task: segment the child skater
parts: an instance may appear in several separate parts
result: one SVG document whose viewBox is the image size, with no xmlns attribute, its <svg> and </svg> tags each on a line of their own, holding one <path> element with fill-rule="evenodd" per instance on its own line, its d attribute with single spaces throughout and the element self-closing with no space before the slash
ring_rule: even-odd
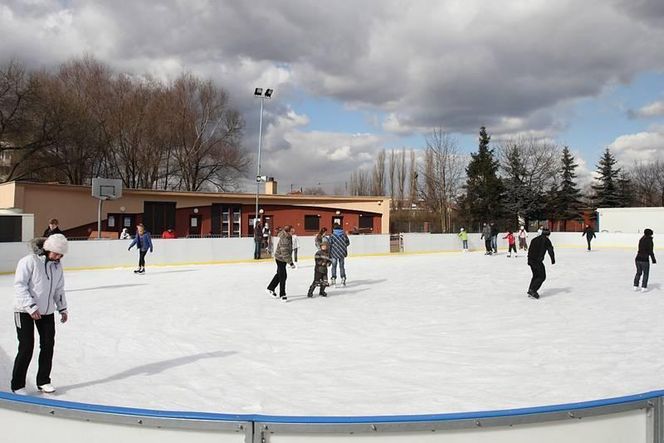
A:
<svg viewBox="0 0 664 443">
<path fill-rule="evenodd" d="M 328 286 L 327 268 L 331 265 L 328 248 L 329 244 L 326 240 L 320 243 L 320 248 L 315 255 L 314 276 L 314 280 L 309 288 L 307 296 L 309 297 L 313 297 L 313 292 L 317 285 L 320 289 L 320 296 L 326 297 L 325 287 Z"/>
<path fill-rule="evenodd" d="M 137 225 L 137 231 L 136 235 L 131 243 L 128 248 L 129 251 L 135 244 L 139 252 L 139 267 L 133 273 L 140 274 L 145 274 L 145 256 L 149 250 L 152 254 L 153 250 L 153 245 L 151 239 L 150 233 L 146 231 L 142 223 Z"/>
<path fill-rule="evenodd" d="M 651 259 L 653 264 L 657 263 L 654 253 L 654 246 L 652 237 L 653 235 L 653 230 L 649 229 L 645 229 L 644 234 L 640 240 L 638 246 L 638 252 L 635 261 L 637 271 L 634 280 L 634 291 L 639 291 L 639 283 L 643 274 L 641 286 L 641 291 L 646 293 L 648 283 L 650 264 L 649 259 Z"/>
<path fill-rule="evenodd" d="M 521 226 L 518 233 L 519 245 L 519 250 L 523 250 L 526 251 L 528 250 L 527 243 L 527 239 L 528 235 L 526 230 L 524 226 Z"/>
<path fill-rule="evenodd" d="M 460 229 L 460 233 L 459 231 L 458 236 L 462 242 L 462 246 L 463 252 L 468 252 L 468 234 L 463 227 L 461 228 Z"/>
<path fill-rule="evenodd" d="M 507 239 L 509 248 L 507 257 L 511 257 L 511 252 L 514 251 L 515 257 L 517 256 L 517 252 L 515 238 L 512 232 L 513 231 L 508 231 L 507 234 L 503 239 Z"/>
</svg>

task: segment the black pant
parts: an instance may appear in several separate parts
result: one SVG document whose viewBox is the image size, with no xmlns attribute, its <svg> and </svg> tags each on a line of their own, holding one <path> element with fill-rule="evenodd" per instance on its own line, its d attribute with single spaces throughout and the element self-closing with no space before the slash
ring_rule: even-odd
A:
<svg viewBox="0 0 664 443">
<path fill-rule="evenodd" d="M 642 275 L 643 275 L 642 286 L 643 288 L 647 288 L 648 281 L 649 275 L 650 261 L 641 262 L 643 261 L 635 261 L 637 271 L 634 280 L 634 287 L 638 287 Z"/>
<path fill-rule="evenodd" d="M 308 295 L 312 295 L 317 285 L 320 287 L 320 294 L 325 294 L 325 288 L 328 284 L 327 273 L 327 268 L 324 272 L 320 272 L 316 270 L 314 272 L 314 280 L 310 286 L 308 291 Z"/>
<path fill-rule="evenodd" d="M 255 246 L 254 255 L 254 259 L 260 259 L 261 255 L 261 253 L 262 239 L 255 239 Z"/>
<path fill-rule="evenodd" d="M 588 250 L 591 250 L 591 245 L 592 237 L 588 236 L 587 239 Z"/>
<path fill-rule="evenodd" d="M 298 249 L 300 248 L 293 248 L 293 260 L 296 264 L 298 261 Z"/>
<path fill-rule="evenodd" d="M 516 254 L 517 252 L 516 245 L 514 244 L 509 244 L 508 254 L 509 253 L 513 252 L 512 251 Z"/>
<path fill-rule="evenodd" d="M 147 251 L 139 250 L 139 267 L 143 268 L 144 266 L 145 268 L 145 257 L 147 253 Z"/>
<path fill-rule="evenodd" d="M 279 260 L 275 260 L 277 265 L 277 270 L 272 280 L 268 286 L 268 290 L 274 291 L 278 283 L 280 288 L 279 295 L 282 296 L 286 296 L 286 284 L 287 274 L 286 267 L 287 263 Z"/>
<path fill-rule="evenodd" d="M 29 314 L 25 313 L 15 313 L 15 322 L 19 344 L 18 351 L 14 364 L 11 383 L 11 389 L 14 391 L 25 387 L 26 381 L 26 376 L 30 362 L 32 358 L 34 345 L 34 325 L 36 324 L 37 330 L 39 334 L 40 350 L 38 361 L 37 386 L 41 386 L 51 382 L 50 378 L 55 340 L 55 325 L 54 314 L 44 315 L 38 320 L 33 320 Z"/>
<path fill-rule="evenodd" d="M 489 238 L 485 238 L 485 246 L 486 252 L 493 252 L 492 246 L 492 242 L 490 236 Z"/>
<path fill-rule="evenodd" d="M 528 262 L 530 267 L 533 275 L 530 284 L 529 289 L 533 291 L 539 290 L 543 283 L 546 279 L 546 274 L 545 267 L 543 262 Z"/>
</svg>

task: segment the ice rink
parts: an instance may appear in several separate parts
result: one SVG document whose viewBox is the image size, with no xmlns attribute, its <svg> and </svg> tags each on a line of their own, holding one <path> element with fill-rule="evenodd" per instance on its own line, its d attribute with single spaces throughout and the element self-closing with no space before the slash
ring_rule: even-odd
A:
<svg viewBox="0 0 664 443">
<path fill-rule="evenodd" d="M 146 275 L 135 275 L 128 269 L 65 272 L 70 322 L 57 326 L 53 381 L 58 390 L 54 399 L 155 409 L 290 415 L 365 415 L 437 413 L 511 408 L 591 400 L 664 388 L 664 298 L 662 265 L 652 265 L 649 293 L 632 292 L 635 251 L 559 249 L 554 267 L 546 258 L 548 278 L 540 292 L 541 300 L 528 299 L 525 293 L 531 275 L 524 256 L 508 259 L 504 253 L 489 258 L 480 253 L 451 253 L 351 258 L 347 259 L 348 287 L 328 289 L 329 298 L 305 298 L 313 273 L 311 260 L 300 261 L 300 269 L 288 272 L 288 303 L 272 299 L 263 292 L 275 269 L 274 262 L 174 267 L 150 267 L 150 254 Z M 12 275 L 1 275 L 0 288 L 4 321 L 0 322 L 0 389 L 8 392 L 13 360 L 17 344 L 12 316 L 14 296 Z M 35 394 L 36 352 L 28 376 L 28 390 Z"/>
</svg>

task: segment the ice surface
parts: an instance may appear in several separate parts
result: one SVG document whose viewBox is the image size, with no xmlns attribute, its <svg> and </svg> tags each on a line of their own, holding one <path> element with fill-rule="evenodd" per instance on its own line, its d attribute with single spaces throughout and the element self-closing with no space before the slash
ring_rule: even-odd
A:
<svg viewBox="0 0 664 443">
<path fill-rule="evenodd" d="M 151 268 L 148 261 L 147 275 L 135 275 L 128 269 L 66 272 L 66 282 L 71 321 L 57 327 L 53 382 L 58 388 L 56 399 L 156 409 L 295 415 L 370 415 L 436 413 L 511 408 L 590 400 L 664 388 L 664 296 L 658 264 L 651 267 L 650 293 L 633 293 L 634 251 L 614 250 L 582 251 L 562 248 L 553 267 L 546 260 L 548 276 L 538 300 L 528 299 L 525 293 L 531 275 L 524 258 L 454 253 L 354 258 L 347 259 L 348 287 L 328 290 L 329 298 L 305 298 L 313 274 L 312 261 L 300 261 L 300 269 L 288 272 L 288 303 L 272 299 L 263 292 L 276 267 L 270 262 L 219 265 Z M 0 322 L 0 389 L 8 391 L 12 364 L 17 344 L 12 320 L 13 276 L 0 276 L 0 291 L 5 321 Z M 28 390 L 35 394 L 36 352 L 28 376 Z"/>
</svg>

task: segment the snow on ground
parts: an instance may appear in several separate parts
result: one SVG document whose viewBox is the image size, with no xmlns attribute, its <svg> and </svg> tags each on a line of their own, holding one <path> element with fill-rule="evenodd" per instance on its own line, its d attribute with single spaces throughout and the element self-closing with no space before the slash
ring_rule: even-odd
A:
<svg viewBox="0 0 664 443">
<path fill-rule="evenodd" d="M 302 262 L 299 270 L 289 271 L 287 303 L 271 299 L 263 291 L 275 271 L 273 262 L 152 268 L 143 277 L 125 269 L 66 272 L 66 282 L 71 321 L 57 327 L 53 382 L 58 388 L 56 399 L 140 408 L 291 415 L 368 415 L 436 413 L 524 407 L 605 398 L 664 388 L 664 293 L 659 266 L 651 266 L 650 293 L 633 293 L 634 251 L 613 250 L 586 251 L 559 249 L 556 266 L 547 265 L 548 278 L 537 302 L 524 295 L 531 275 L 524 258 L 457 253 L 348 258 L 348 287 L 329 290 L 330 297 L 307 299 L 305 295 L 313 273 L 311 261 Z M 0 389 L 7 391 L 17 344 L 12 319 L 13 275 L 0 276 L 0 291 L 5 321 L 0 322 Z M 35 393 L 36 351 L 28 376 L 28 390 Z"/>
</svg>

